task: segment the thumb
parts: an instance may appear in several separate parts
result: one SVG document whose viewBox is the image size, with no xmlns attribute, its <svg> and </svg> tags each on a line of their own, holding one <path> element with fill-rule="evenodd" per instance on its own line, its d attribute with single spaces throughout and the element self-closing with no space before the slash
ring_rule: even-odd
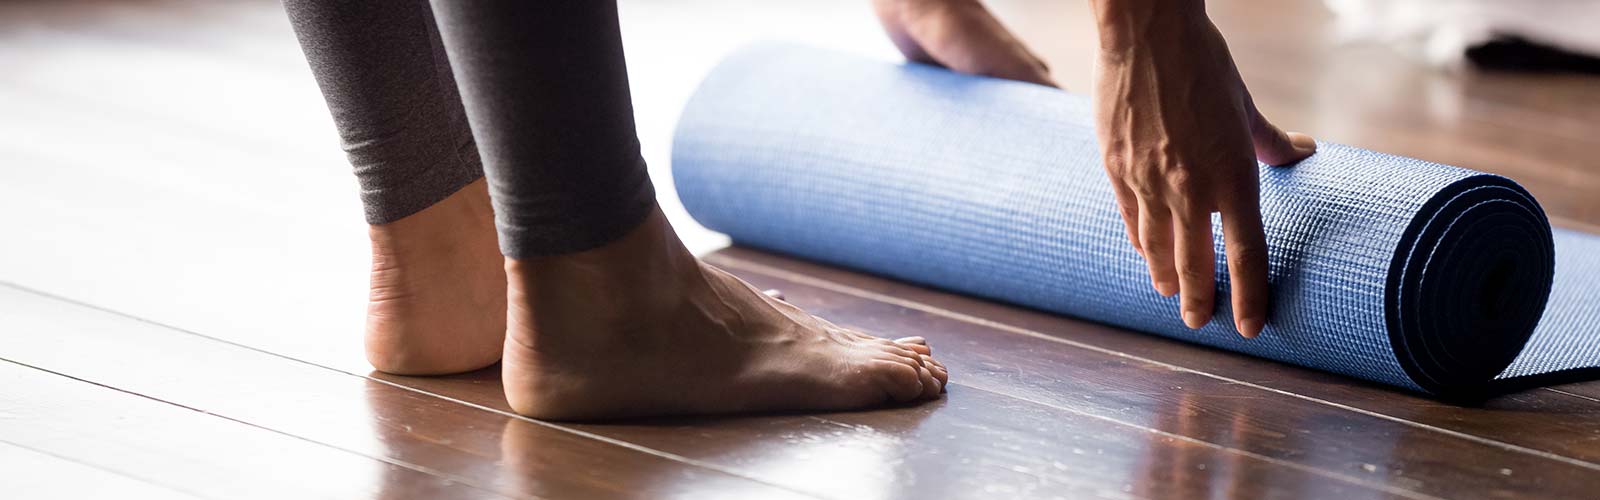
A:
<svg viewBox="0 0 1600 500">
<path fill-rule="evenodd" d="M 1315 140 L 1307 134 L 1286 132 L 1271 123 L 1251 104 L 1251 118 L 1250 129 L 1256 156 L 1259 161 L 1275 166 L 1287 166 L 1311 156 L 1318 149 Z"/>
</svg>

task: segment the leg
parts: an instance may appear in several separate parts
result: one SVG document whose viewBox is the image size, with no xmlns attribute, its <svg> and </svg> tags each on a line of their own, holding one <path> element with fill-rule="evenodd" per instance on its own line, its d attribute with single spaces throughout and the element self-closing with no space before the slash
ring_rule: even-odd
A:
<svg viewBox="0 0 1600 500">
<path fill-rule="evenodd" d="M 286 9 L 332 113 L 361 188 L 372 245 L 373 263 L 366 336 L 368 358 L 379 371 L 407 374 L 431 374 L 467 371 L 493 364 L 500 356 L 504 332 L 504 275 L 493 228 L 491 211 L 478 155 L 427 0 L 333 2 L 309 0 L 287 0 Z"/>
<path fill-rule="evenodd" d="M 508 281 L 508 326 L 502 375 L 509 402 L 521 414 L 542 418 L 583 419 L 672 414 L 853 408 L 939 396 L 947 375 L 919 341 L 895 342 L 840 328 L 764 294 L 732 276 L 702 263 L 685 249 L 657 207 L 638 148 L 614 2 L 603 0 L 532 2 L 489 0 L 434 0 L 434 7 L 490 182 Z"/>
</svg>

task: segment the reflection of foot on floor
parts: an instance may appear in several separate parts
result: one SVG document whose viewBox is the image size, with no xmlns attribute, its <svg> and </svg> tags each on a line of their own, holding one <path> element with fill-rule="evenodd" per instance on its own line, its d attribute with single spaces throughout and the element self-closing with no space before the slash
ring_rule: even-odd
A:
<svg viewBox="0 0 1600 500">
<path fill-rule="evenodd" d="M 505 328 L 505 277 L 486 182 L 482 178 L 432 206 L 394 222 L 370 227 L 373 261 L 366 331 L 366 350 L 369 361 L 379 370 L 396 374 L 423 375 L 465 372 L 489 366 L 499 360 Z"/>
<path fill-rule="evenodd" d="M 849 409 L 938 397 L 948 376 L 943 366 L 932 359 L 920 338 L 896 342 L 841 328 L 764 294 L 731 275 L 703 263 L 687 252 L 658 209 L 640 226 L 618 241 L 590 251 L 537 259 L 506 261 L 510 310 L 503 373 L 507 399 L 517 412 L 537 418 L 572 419 L 789 410 Z"/>
</svg>

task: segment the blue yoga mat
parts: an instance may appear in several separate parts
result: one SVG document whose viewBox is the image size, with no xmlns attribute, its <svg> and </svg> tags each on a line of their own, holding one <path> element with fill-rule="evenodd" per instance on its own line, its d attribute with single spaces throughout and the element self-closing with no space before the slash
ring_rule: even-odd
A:
<svg viewBox="0 0 1600 500">
<path fill-rule="evenodd" d="M 683 203 L 697 220 L 743 244 L 945 289 L 1453 398 L 1475 398 L 1589 375 L 1599 364 L 1600 236 L 1552 229 L 1539 205 L 1521 186 L 1503 177 L 1325 142 L 1317 154 L 1291 168 L 1261 167 L 1262 205 L 1270 251 L 1271 313 L 1261 337 L 1245 340 L 1234 331 L 1219 224 L 1215 224 L 1219 276 L 1216 319 L 1203 329 L 1189 330 L 1178 320 L 1178 301 L 1155 293 L 1142 260 L 1129 245 L 1098 155 L 1088 98 L 1036 85 L 963 75 L 924 65 L 886 63 L 813 48 L 768 44 L 743 48 L 710 73 L 682 114 L 673 149 L 673 175 Z"/>
</svg>

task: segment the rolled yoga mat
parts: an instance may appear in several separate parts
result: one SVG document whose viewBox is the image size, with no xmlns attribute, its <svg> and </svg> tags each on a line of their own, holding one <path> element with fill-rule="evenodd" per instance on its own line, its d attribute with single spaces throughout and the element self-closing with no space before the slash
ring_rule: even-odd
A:
<svg viewBox="0 0 1600 500">
<path fill-rule="evenodd" d="M 740 50 L 711 72 L 682 113 L 673 148 L 673 173 L 682 201 L 697 220 L 743 244 L 958 292 L 1388 384 L 1445 398 L 1478 398 L 1534 385 L 1588 377 L 1600 363 L 1600 236 L 1551 229 L 1541 207 L 1522 187 L 1503 177 L 1325 142 L 1314 156 L 1290 168 L 1261 167 L 1261 206 L 1269 245 L 1271 308 L 1266 330 L 1256 339 L 1243 339 L 1234 331 L 1220 225 L 1216 223 L 1218 292 L 1216 318 L 1205 328 L 1190 331 L 1178 318 L 1179 299 L 1162 297 L 1151 288 L 1146 265 L 1129 245 L 1099 158 L 1088 98 L 1041 86 L 963 75 L 930 66 L 873 61 L 814 48 L 765 43 Z"/>
</svg>

